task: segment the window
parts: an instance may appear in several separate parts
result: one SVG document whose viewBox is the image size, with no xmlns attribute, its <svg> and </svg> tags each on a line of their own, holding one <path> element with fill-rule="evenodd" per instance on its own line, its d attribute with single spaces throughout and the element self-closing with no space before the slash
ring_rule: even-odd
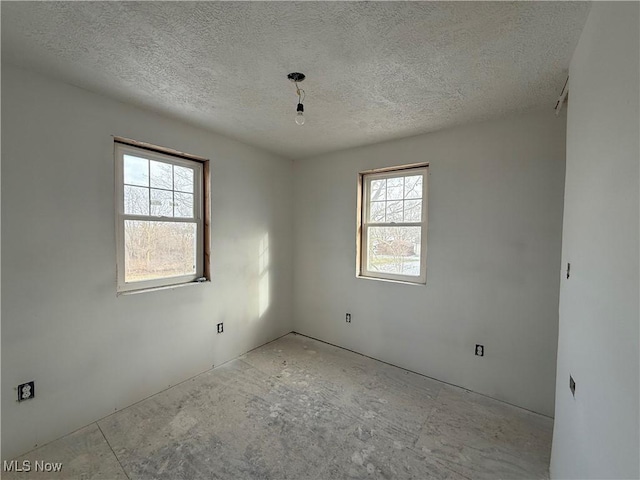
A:
<svg viewBox="0 0 640 480">
<path fill-rule="evenodd" d="M 124 143 L 116 139 L 115 147 L 116 175 L 117 289 L 118 293 L 186 283 L 209 277 L 208 258 L 208 222 L 209 208 L 205 199 L 209 197 L 208 186 L 208 161 L 158 147 L 156 151 L 141 143 Z"/>
<path fill-rule="evenodd" d="M 359 216 L 357 272 L 359 276 L 421 284 L 426 283 L 427 184 L 428 172 L 428 163 L 410 166 L 376 170 L 361 173 L 359 177 Z"/>
</svg>

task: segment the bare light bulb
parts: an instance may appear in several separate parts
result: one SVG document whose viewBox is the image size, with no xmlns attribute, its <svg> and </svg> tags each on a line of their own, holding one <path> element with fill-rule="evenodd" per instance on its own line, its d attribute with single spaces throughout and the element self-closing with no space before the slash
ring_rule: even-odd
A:
<svg viewBox="0 0 640 480">
<path fill-rule="evenodd" d="M 304 114 L 304 108 L 302 104 L 303 103 L 298 103 L 297 108 L 297 112 L 295 120 L 296 124 L 301 126 L 304 125 L 305 121 Z"/>
</svg>

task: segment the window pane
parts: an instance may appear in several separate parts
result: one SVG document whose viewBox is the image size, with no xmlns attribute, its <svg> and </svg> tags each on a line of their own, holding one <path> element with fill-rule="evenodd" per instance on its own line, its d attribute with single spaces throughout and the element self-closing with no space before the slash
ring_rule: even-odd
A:
<svg viewBox="0 0 640 480">
<path fill-rule="evenodd" d="M 193 193 L 194 181 L 194 170 L 190 168 L 175 165 L 174 170 L 174 190 L 179 191 Z"/>
<path fill-rule="evenodd" d="M 370 201 L 382 201 L 386 199 L 386 179 L 376 180 L 371 181 L 370 186 Z"/>
<path fill-rule="evenodd" d="M 385 202 L 370 202 L 369 219 L 370 222 L 385 222 Z"/>
<path fill-rule="evenodd" d="M 386 203 L 386 222 L 403 222 L 403 203 L 400 199 L 400 201 L 390 201 Z"/>
<path fill-rule="evenodd" d="M 136 187 L 125 185 L 124 188 L 124 214 L 149 215 L 149 188 Z"/>
<path fill-rule="evenodd" d="M 420 222 L 422 219 L 422 200 L 406 200 L 404 203 L 404 222 Z"/>
<path fill-rule="evenodd" d="M 125 244 L 125 282 L 131 282 L 186 275 L 192 275 L 196 273 L 197 227 L 196 223 L 180 223 L 124 220 Z"/>
<path fill-rule="evenodd" d="M 194 197 L 192 194 L 176 192 L 174 193 L 175 201 L 175 210 L 174 217 L 193 218 L 194 216 Z"/>
<path fill-rule="evenodd" d="M 420 276 L 420 261 L 421 227 L 369 227 L 368 232 L 368 245 L 367 270 L 401 275 Z"/>
<path fill-rule="evenodd" d="M 387 179 L 387 200 L 399 200 L 403 199 L 404 184 L 403 177 L 397 178 L 391 178 Z"/>
<path fill-rule="evenodd" d="M 418 176 L 413 176 L 405 177 L 405 191 L 404 198 L 409 199 L 415 199 L 422 198 L 422 175 Z"/>
<path fill-rule="evenodd" d="M 150 161 L 150 186 L 152 187 L 166 189 L 170 190 L 173 189 L 173 165 L 155 161 Z"/>
<path fill-rule="evenodd" d="M 151 215 L 156 216 L 166 216 L 173 217 L 173 192 L 164 190 L 151 189 Z"/>
<path fill-rule="evenodd" d="M 124 154 L 124 183 L 130 185 L 149 186 L 149 168 L 147 159 L 132 156 Z"/>
</svg>

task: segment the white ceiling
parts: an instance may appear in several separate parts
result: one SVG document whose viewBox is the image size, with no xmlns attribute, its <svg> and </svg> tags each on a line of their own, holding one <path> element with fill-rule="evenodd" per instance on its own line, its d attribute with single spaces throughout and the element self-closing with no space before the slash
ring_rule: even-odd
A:
<svg viewBox="0 0 640 480">
<path fill-rule="evenodd" d="M 494 117 L 509 112 L 541 107 L 552 109 L 565 81 L 569 62 L 588 13 L 588 2 L 105 2 L 2 2 L 2 60 L 49 74 L 76 85 L 186 120 L 292 159 L 360 145 L 427 132 L 462 123 Z M 299 127 L 294 122 L 297 99 L 294 86 L 285 77 L 292 70 L 306 73 L 305 126 Z"/>
</svg>

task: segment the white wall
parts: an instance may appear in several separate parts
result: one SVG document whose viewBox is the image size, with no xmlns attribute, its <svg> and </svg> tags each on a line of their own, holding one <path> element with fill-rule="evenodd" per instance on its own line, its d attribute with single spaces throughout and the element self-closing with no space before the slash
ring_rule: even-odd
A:
<svg viewBox="0 0 640 480">
<path fill-rule="evenodd" d="M 639 192 L 640 80 L 639 75 L 640 7 L 638 3 L 596 2 L 593 6 L 571 63 L 567 137 L 567 165 L 562 257 L 563 266 L 571 262 L 571 277 L 561 282 L 560 321 L 558 353 L 556 414 L 550 475 L 555 478 L 640 478 L 639 407 Z M 570 373 L 576 381 L 576 395 L 573 399 L 568 386 Z"/>
<path fill-rule="evenodd" d="M 2 277 L 1 273 L 0 274 L 0 374 L 2 370 L 2 362 L 1 331 L 2 319 L 1 321 L 2 311 L 1 307 L 2 303 Z M 2 210 L 1 205 L 1 188 L 0 190 L 0 272 L 1 272 L 2 256 L 1 253 L 1 241 L 2 237 L 1 232 L 1 214 Z M 2 419 L 0 414 L 0 461 L 2 458 L 1 454 L 2 450 L 2 443 L 1 439 L 2 425 Z M 2 156 L 0 153 L 0 184 L 1 186 L 1 160 Z M 2 397 L 2 383 L 0 380 L 0 400 Z M 0 135 L 0 151 L 1 153 L 1 133 Z M 0 111 L 1 109 L 1 94 L 0 96 Z M 0 79 L 0 90 L 1 88 L 1 77 Z M 0 133 L 1 131 L 1 125 L 0 126 Z M 0 378 L 1 380 L 1 373 Z"/>
<path fill-rule="evenodd" d="M 292 163 L 229 139 L 3 64 L 2 69 L 2 425 L 2 458 L 7 459 L 78 428 L 103 416 L 230 359 L 291 330 Z M 212 159 L 212 283 L 116 298 L 114 219 L 114 163 L 112 134 L 154 143 Z M 269 235 L 270 257 L 269 281 L 270 303 L 263 315 L 259 316 L 260 299 L 259 244 L 264 235 Z M 15 400 L 15 385 L 35 379 L 36 399 L 19 404 Z M 224 321 L 225 333 L 215 334 L 216 323 Z"/>
<path fill-rule="evenodd" d="M 565 148 L 565 117 L 555 117 L 550 109 L 354 149 L 296 162 L 294 166 L 295 193 L 294 322 L 295 331 L 548 415 L 553 415 L 558 317 L 558 300 Z M 427 286 L 405 285 L 355 278 L 356 214 L 357 173 L 371 168 L 430 161 Z M 485 344 L 485 357 L 474 356 L 475 343 Z M 352 312 L 352 324 L 345 323 L 345 312 Z"/>
</svg>

